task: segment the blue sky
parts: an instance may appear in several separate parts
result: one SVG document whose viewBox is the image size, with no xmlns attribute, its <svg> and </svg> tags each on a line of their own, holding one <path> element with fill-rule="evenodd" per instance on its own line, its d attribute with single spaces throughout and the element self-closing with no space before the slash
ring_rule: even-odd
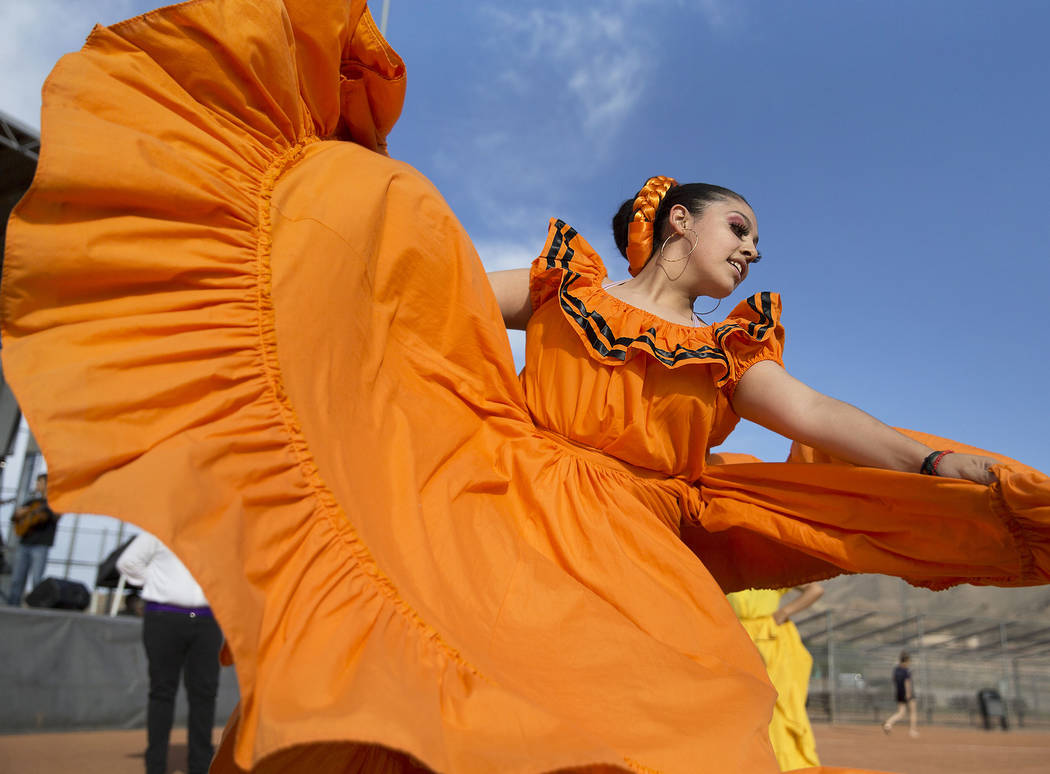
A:
<svg viewBox="0 0 1050 774">
<path fill-rule="evenodd" d="M 992 448 L 1049 470 L 1045 301 L 1050 288 L 1048 97 L 1044 32 L 1050 25 L 1050 6 L 1034 2 L 648 2 L 534 3 L 512 12 L 509 4 L 392 2 L 388 37 L 407 61 L 410 88 L 403 117 L 391 139 L 392 153 L 415 164 L 437 183 L 492 266 L 523 265 L 538 252 L 551 214 L 571 222 L 603 255 L 615 278 L 627 276 L 607 225 L 614 209 L 653 173 L 726 185 L 745 194 L 758 213 L 764 257 L 736 298 L 767 288 L 783 293 L 789 370 L 818 389 L 858 405 L 888 422 Z M 759 429 L 743 426 L 727 446 L 775 460 L 787 445 Z"/>
<path fill-rule="evenodd" d="M 391 154 L 414 165 L 434 181 L 462 220 L 490 269 L 526 265 L 541 249 L 549 216 L 570 221 L 604 256 L 614 279 L 625 277 L 625 264 L 613 246 L 608 222 L 617 205 L 653 173 L 725 185 L 744 193 L 758 213 L 764 259 L 722 311 L 753 291 L 775 290 L 783 294 L 788 370 L 818 389 L 855 404 L 892 424 L 924 430 L 990 448 L 1050 471 L 1046 306 L 1050 288 L 1049 97 L 1045 32 L 1050 26 L 1050 5 L 1034 0 L 967 0 L 762 2 L 755 0 L 544 2 L 529 3 L 391 0 L 388 37 L 407 62 L 409 90 L 403 117 L 390 138 Z M 40 84 L 57 57 L 79 47 L 93 22 L 110 23 L 152 7 L 132 0 L 0 0 L 0 109 L 36 127 Z M 724 447 L 776 460 L 786 452 L 786 441 L 745 424 Z"/>
</svg>

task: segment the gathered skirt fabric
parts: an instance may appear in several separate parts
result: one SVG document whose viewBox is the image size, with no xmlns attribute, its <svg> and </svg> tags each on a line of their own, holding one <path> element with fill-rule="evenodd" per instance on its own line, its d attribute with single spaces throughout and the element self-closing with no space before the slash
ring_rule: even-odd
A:
<svg viewBox="0 0 1050 774">
<path fill-rule="evenodd" d="M 223 627 L 243 696 L 212 771 L 358 771 L 536 772 L 580 768 L 653 772 L 776 772 L 767 729 L 775 697 L 761 661 L 722 593 L 752 586 L 782 587 L 843 572 L 885 572 L 934 588 L 961 582 L 1025 585 L 1050 581 L 1050 483 L 1038 472 L 1005 460 L 992 487 L 816 461 L 803 450 L 792 464 L 710 465 L 696 482 L 666 477 L 566 439 L 533 422 L 512 360 L 500 314 L 472 244 L 439 194 L 417 171 L 384 155 L 385 137 L 399 112 L 405 72 L 358 0 L 194 0 L 95 31 L 83 50 L 61 60 L 45 87 L 41 158 L 34 184 L 11 218 L 3 270 L 3 369 L 47 458 L 55 508 L 107 514 L 139 524 L 174 549 L 201 584 Z"/>
</svg>

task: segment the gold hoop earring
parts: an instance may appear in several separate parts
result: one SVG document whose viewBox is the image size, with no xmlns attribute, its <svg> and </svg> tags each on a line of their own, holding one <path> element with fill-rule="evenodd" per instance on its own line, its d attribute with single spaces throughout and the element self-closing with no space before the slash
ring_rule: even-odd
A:
<svg viewBox="0 0 1050 774">
<path fill-rule="evenodd" d="M 675 276 L 671 277 L 665 266 L 666 263 L 675 263 L 687 260 L 695 250 L 698 245 L 699 241 L 695 231 L 690 228 L 685 228 L 694 234 L 695 239 L 689 252 L 679 258 L 671 259 L 667 259 L 664 255 L 664 251 L 668 242 L 676 235 L 670 235 L 666 238 L 661 246 L 658 261 L 662 270 L 669 281 L 673 282 L 680 278 L 687 267 L 683 266 L 681 271 Z"/>
</svg>

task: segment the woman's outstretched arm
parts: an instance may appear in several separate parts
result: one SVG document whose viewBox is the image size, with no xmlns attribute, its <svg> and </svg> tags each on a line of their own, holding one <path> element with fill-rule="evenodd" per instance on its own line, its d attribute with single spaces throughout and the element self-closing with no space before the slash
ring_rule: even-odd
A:
<svg viewBox="0 0 1050 774">
<path fill-rule="evenodd" d="M 489 272 L 487 276 L 498 301 L 505 325 L 509 329 L 524 330 L 532 313 L 529 282 L 530 272 L 528 268 Z"/>
<path fill-rule="evenodd" d="M 906 436 L 853 406 L 820 393 L 794 378 L 776 362 L 762 361 L 749 368 L 741 378 L 734 393 L 732 403 L 737 414 L 792 439 L 858 465 L 917 473 L 932 449 Z M 945 456 L 940 461 L 937 471 L 941 476 L 965 479 L 981 483 L 991 483 L 995 478 L 989 469 L 997 461 L 986 457 L 959 453 Z"/>
</svg>

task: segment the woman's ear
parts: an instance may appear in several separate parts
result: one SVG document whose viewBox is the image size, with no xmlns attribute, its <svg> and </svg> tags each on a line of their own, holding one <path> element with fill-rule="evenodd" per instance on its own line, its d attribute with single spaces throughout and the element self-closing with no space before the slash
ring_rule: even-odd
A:
<svg viewBox="0 0 1050 774">
<path fill-rule="evenodd" d="M 675 204 L 671 208 L 668 214 L 668 222 L 676 235 L 680 235 L 692 225 L 692 215 L 686 206 L 679 204 Z"/>
</svg>

